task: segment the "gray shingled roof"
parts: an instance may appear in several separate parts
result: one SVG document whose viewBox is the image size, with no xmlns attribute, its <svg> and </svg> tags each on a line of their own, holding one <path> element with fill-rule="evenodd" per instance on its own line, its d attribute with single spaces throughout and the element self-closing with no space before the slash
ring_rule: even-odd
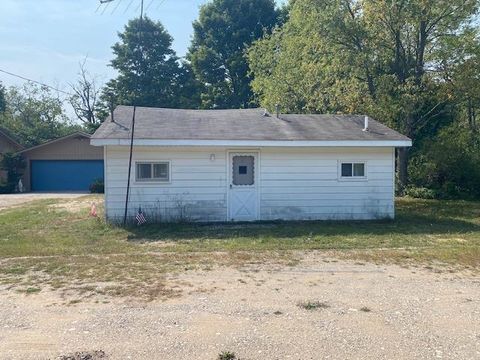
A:
<svg viewBox="0 0 480 360">
<path fill-rule="evenodd" d="M 364 115 L 309 115 L 281 114 L 279 118 L 272 115 L 265 116 L 265 109 L 213 110 L 188 110 L 138 107 L 136 111 L 135 139 L 178 140 L 252 140 L 313 141 L 329 141 L 362 140 L 366 141 L 393 140 L 408 141 L 408 138 L 370 118 L 368 132 L 362 131 L 364 127 Z M 114 123 L 108 118 L 94 134 L 91 139 L 129 139 L 132 119 L 133 107 L 125 106 L 118 106 L 114 112 Z"/>
</svg>

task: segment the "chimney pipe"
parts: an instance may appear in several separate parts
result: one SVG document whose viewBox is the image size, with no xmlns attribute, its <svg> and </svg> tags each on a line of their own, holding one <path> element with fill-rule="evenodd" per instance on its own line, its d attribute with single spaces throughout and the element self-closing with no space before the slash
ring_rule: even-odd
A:
<svg viewBox="0 0 480 360">
<path fill-rule="evenodd" d="M 279 118 L 280 112 L 280 106 L 279 104 L 275 104 L 276 118 Z"/>
<path fill-rule="evenodd" d="M 364 121 L 364 127 L 363 131 L 369 131 L 369 117 L 367 116 L 365 116 Z"/>
<path fill-rule="evenodd" d="M 110 115 L 111 119 L 110 120 L 111 122 L 115 122 L 114 117 L 114 111 L 115 107 L 114 102 L 113 95 L 110 94 L 109 105 Z"/>
</svg>

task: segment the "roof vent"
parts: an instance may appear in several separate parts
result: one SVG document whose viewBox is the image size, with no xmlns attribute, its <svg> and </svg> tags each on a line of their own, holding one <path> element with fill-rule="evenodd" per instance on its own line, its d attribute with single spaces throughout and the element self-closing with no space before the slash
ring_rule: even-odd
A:
<svg viewBox="0 0 480 360">
<path fill-rule="evenodd" d="M 368 130 L 369 132 L 369 117 L 367 116 L 365 116 L 364 121 L 364 126 L 363 131 L 367 132 Z"/>
</svg>

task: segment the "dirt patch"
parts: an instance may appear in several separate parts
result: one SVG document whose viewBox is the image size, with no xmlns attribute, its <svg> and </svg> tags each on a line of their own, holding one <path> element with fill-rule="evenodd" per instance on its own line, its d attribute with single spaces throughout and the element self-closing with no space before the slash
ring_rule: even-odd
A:
<svg viewBox="0 0 480 360">
<path fill-rule="evenodd" d="M 55 204 L 49 205 L 50 208 L 58 209 L 67 211 L 71 213 L 76 213 L 85 212 L 88 214 L 91 209 L 92 205 L 98 206 L 100 202 L 103 206 L 103 200 L 99 197 L 91 197 L 91 196 L 86 199 L 82 199 L 82 198 Z"/>
<path fill-rule="evenodd" d="M 38 200 L 51 199 L 74 199 L 88 195 L 85 193 L 24 193 L 22 194 L 8 194 L 0 195 L 0 211 L 11 208 L 30 202 Z"/>
<path fill-rule="evenodd" d="M 87 301 L 74 302 L 66 307 L 57 292 L 46 290 L 31 294 L 0 290 L 0 314 L 2 355 L 9 359 L 56 359 L 63 354 L 73 354 L 80 349 L 101 349 L 112 359 L 126 358 L 126 354 L 133 359 L 215 359 L 224 351 L 232 352 L 240 359 L 315 359 L 320 357 L 335 359 L 358 358 L 381 359 L 423 359 L 427 358 L 468 359 L 479 358 L 480 322 L 480 279 L 461 273 L 438 273 L 430 269 L 390 265 L 356 264 L 352 261 L 338 261 L 316 252 L 308 254 L 295 266 L 259 264 L 238 268 L 227 266 L 206 270 L 188 270 L 166 280 L 168 284 L 177 283 L 183 296 L 147 302 L 132 298 L 110 298 L 94 296 Z M 298 306 L 301 301 L 327 305 L 310 311 Z"/>
</svg>

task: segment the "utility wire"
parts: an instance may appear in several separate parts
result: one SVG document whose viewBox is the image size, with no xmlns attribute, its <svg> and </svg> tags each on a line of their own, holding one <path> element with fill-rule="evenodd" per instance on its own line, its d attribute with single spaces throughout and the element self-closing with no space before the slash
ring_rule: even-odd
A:
<svg viewBox="0 0 480 360">
<path fill-rule="evenodd" d="M 67 92 L 56 88 L 41 82 L 27 78 L 23 76 L 16 74 L 0 69 L 0 72 L 4 73 L 11 76 L 19 78 L 26 81 L 40 85 L 51 89 L 69 96 L 73 96 L 73 94 Z"/>
<path fill-rule="evenodd" d="M 118 0 L 117 4 L 112 11 L 111 14 L 112 15 L 115 13 L 119 6 L 122 2 L 122 0 Z"/>
<path fill-rule="evenodd" d="M 109 2 L 107 2 L 101 14 L 102 15 L 104 15 L 105 12 L 109 6 L 111 2 L 110 0 Z"/>
<path fill-rule="evenodd" d="M 163 4 L 167 1 L 165 0 L 161 0 L 158 5 L 156 9 L 158 10 L 161 6 Z"/>
<path fill-rule="evenodd" d="M 131 6 L 134 0 L 131 0 L 127 6 L 124 12 L 125 15 Z"/>
</svg>

